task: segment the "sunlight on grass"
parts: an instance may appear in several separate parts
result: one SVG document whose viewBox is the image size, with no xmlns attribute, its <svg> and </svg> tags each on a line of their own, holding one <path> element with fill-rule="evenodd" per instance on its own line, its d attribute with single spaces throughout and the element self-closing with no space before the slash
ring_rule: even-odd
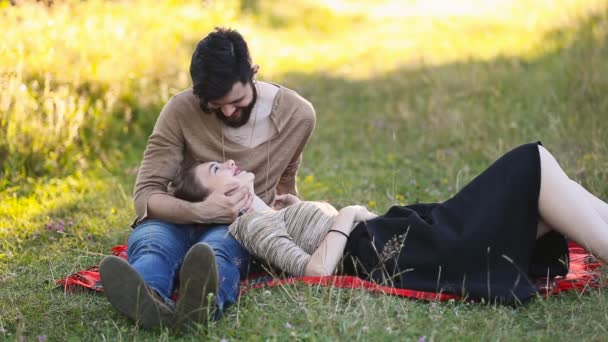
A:
<svg viewBox="0 0 608 342">
<path fill-rule="evenodd" d="M 160 108 L 173 93 L 189 85 L 188 67 L 190 55 L 196 42 L 215 25 L 231 26 L 240 30 L 249 42 L 254 60 L 262 66 L 260 77 L 280 81 L 290 75 L 320 75 L 358 82 L 374 77 L 390 77 L 393 70 L 446 65 L 450 63 L 519 57 L 511 69 L 494 71 L 505 74 L 522 69 L 521 62 L 571 44 L 579 19 L 605 13 L 606 1 L 458 1 L 332 1 L 304 0 L 293 2 L 251 1 L 251 8 L 237 1 L 200 2 L 148 1 L 140 0 L 131 2 L 58 2 L 51 7 L 39 2 L 26 2 L 15 8 L 3 2 L 0 24 L 7 29 L 1 42 L 0 95 L 0 189 L 9 189 L 3 196 L 1 237 L 8 236 L 9 227 L 24 232 L 34 216 L 43 215 L 57 206 L 76 200 L 82 191 L 82 179 L 60 178 L 55 182 L 37 184 L 34 195 L 21 196 L 11 190 L 12 180 L 40 174 L 63 177 L 79 170 L 120 163 L 134 140 L 144 141 Z M 367 135 L 385 134 L 384 121 L 393 119 L 392 127 L 416 127 L 418 114 L 427 112 L 424 129 L 437 134 L 450 131 L 465 135 L 465 120 L 477 122 L 483 116 L 467 107 L 466 102 L 450 103 L 455 97 L 465 98 L 486 91 L 481 86 L 487 73 L 482 65 L 463 77 L 457 70 L 452 81 L 450 72 L 443 72 L 441 78 L 429 72 L 415 77 L 392 80 L 357 89 L 360 95 L 374 100 L 389 95 L 391 101 L 378 101 L 380 118 L 366 123 Z M 326 184 L 329 174 L 304 168 L 302 191 L 315 199 L 338 195 L 339 202 L 348 200 L 354 190 L 349 183 Z M 424 188 L 414 192 L 401 190 L 403 185 L 395 184 L 389 193 L 377 192 L 371 183 L 361 196 L 383 208 L 389 204 L 417 198 L 420 191 L 435 197 L 444 193 Z M 339 89 L 309 89 L 310 94 L 325 111 L 323 120 L 331 120 L 347 109 L 339 105 L 345 96 Z M 586 102 L 601 95 L 601 73 L 582 69 L 580 74 L 583 79 L 571 97 Z M 417 88 L 416 82 L 436 85 L 428 104 L 420 103 L 420 98 L 395 98 L 394 87 Z M 603 70 L 602 57 L 598 49 L 584 65 L 596 71 Z M 318 148 L 331 150 L 337 136 L 317 142 Z M 517 127 L 517 120 L 505 117 L 504 122 L 497 120 L 496 126 Z M 599 41 L 606 36 L 606 26 L 599 25 L 594 29 Z M 557 28 L 565 29 L 557 39 L 548 39 Z M 395 161 L 385 160 L 381 167 L 396 168 Z M 561 127 L 559 118 L 551 118 L 549 126 Z M 490 89 L 490 101 L 498 92 Z M 387 151 L 387 156 L 395 156 L 397 151 Z M 103 186 L 98 180 L 92 186 Z M 315 87 L 331 86 L 317 83 Z M 596 136 L 603 130 L 594 130 Z"/>
<path fill-rule="evenodd" d="M 18 251 L 21 245 L 28 239 L 35 239 L 45 234 L 44 238 L 49 242 L 66 234 L 72 235 L 81 239 L 86 239 L 88 234 L 107 233 L 109 227 L 118 219 L 124 224 L 131 216 L 132 211 L 130 203 L 130 197 L 115 180 L 100 177 L 95 174 L 85 174 L 77 173 L 64 178 L 56 178 L 46 181 L 31 179 L 0 192 L 0 238 L 0 260 L 12 257 L 14 251 Z M 95 221 L 99 226 L 89 224 Z M 108 217 L 115 217 L 111 221 Z"/>
<path fill-rule="evenodd" d="M 571 0 L 557 3 L 540 1 L 476 1 L 311 1 L 297 4 L 302 8 L 294 10 L 294 5 L 285 3 L 278 5 L 264 1 L 260 6 L 260 12 L 278 13 L 288 28 L 278 31 L 255 26 L 245 29 L 253 39 L 251 43 L 255 59 L 273 76 L 292 70 L 303 72 L 323 72 L 349 78 L 364 78 L 390 71 L 405 65 L 439 65 L 452 62 L 472 60 L 486 60 L 500 56 L 508 57 L 517 56 L 532 58 L 547 52 L 557 47 L 543 44 L 546 34 L 558 28 L 576 24 L 580 18 L 605 10 L 607 4 L 602 1 L 577 1 Z M 306 11 L 313 3 L 321 8 L 313 12 L 319 22 L 336 21 L 329 27 L 302 24 L 301 17 L 312 12 Z M 253 23 L 266 22 L 263 16 Z"/>
<path fill-rule="evenodd" d="M 224 1 L 204 7 L 193 1 L 177 6 L 172 1 L 156 2 L 137 1 L 125 3 L 98 1 L 88 1 L 84 3 L 59 2 L 48 8 L 42 3 L 27 2 L 17 7 L 3 6 L 0 25 L 6 29 L 1 42 L 0 86 L 4 91 L 0 93 L 0 157 L 3 173 L 18 173 L 23 165 L 27 175 L 45 173 L 63 167 L 81 167 L 86 158 L 103 152 L 110 140 L 102 139 L 129 133 L 137 114 L 134 109 L 163 104 L 175 91 L 173 87 L 184 87 L 188 84 L 187 65 L 195 42 L 216 23 L 234 22 L 236 2 Z M 166 13 L 171 13 L 172 25 L 166 25 Z"/>
<path fill-rule="evenodd" d="M 231 26 L 240 30 L 249 42 L 254 60 L 262 66 L 261 77 L 280 80 L 287 74 L 296 72 L 301 74 L 320 73 L 352 79 L 363 79 L 388 73 L 404 66 L 433 66 L 457 61 L 486 60 L 498 57 L 522 56 L 530 59 L 569 43 L 566 37 L 551 43 L 546 41 L 546 35 L 557 28 L 575 25 L 580 18 L 605 10 L 606 2 L 565 0 L 558 4 L 551 1 L 382 1 L 325 1 L 303 0 L 295 2 L 255 1 L 255 8 L 248 10 L 237 1 L 198 2 L 148 1 L 140 0 L 126 3 L 98 1 L 55 3 L 50 9 L 41 2 L 27 2 L 15 8 L 4 2 L 0 24 L 6 29 L 1 42 L 0 85 L 4 91 L 0 93 L 0 157 L 3 174 L 43 174 L 64 167 L 70 170 L 84 167 L 91 156 L 101 154 L 122 137 L 137 134 L 144 140 L 146 133 L 138 131 L 141 121 L 147 121 L 172 94 L 190 85 L 188 71 L 189 59 L 196 42 L 216 25 Z"/>
</svg>

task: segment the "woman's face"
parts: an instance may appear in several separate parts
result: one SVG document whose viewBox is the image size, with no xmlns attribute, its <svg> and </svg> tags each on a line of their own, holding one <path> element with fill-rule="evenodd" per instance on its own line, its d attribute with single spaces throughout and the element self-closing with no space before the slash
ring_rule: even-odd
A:
<svg viewBox="0 0 608 342">
<path fill-rule="evenodd" d="M 253 191 L 253 182 L 255 178 L 255 174 L 239 169 L 233 160 L 229 160 L 223 163 L 215 162 L 209 162 L 201 164 L 196 167 L 196 173 L 203 186 L 212 192 L 221 189 L 226 189 L 226 186 L 230 184 L 235 184 L 247 186 Z"/>
</svg>

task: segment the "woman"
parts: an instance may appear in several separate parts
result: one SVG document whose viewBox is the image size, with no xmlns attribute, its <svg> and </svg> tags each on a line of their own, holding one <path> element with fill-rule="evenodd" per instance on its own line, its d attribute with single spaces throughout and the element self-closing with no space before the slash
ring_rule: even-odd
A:
<svg viewBox="0 0 608 342">
<path fill-rule="evenodd" d="M 337 211 L 327 203 L 299 201 L 295 196 L 283 196 L 279 204 L 282 209 L 274 210 L 259 199 L 254 200 L 254 210 L 238 218 L 230 227 L 230 231 L 251 253 L 283 271 L 295 276 L 331 275 L 336 271 L 396 287 L 427 291 L 457 293 L 469 298 L 511 303 L 529 300 L 537 291 L 537 287 L 530 281 L 530 277 L 566 275 L 568 268 L 567 245 L 564 235 L 580 244 L 604 261 L 608 261 L 608 205 L 568 178 L 551 154 L 540 143 L 523 145 L 505 154 L 452 198 L 444 202 L 392 207 L 385 215 L 377 216 L 361 206 L 349 206 Z M 175 185 L 175 195 L 191 201 L 202 201 L 208 193 L 222 188 L 228 181 L 236 179 L 252 187 L 254 175 L 239 168 L 230 160 L 224 163 L 212 162 L 194 165 L 184 169 Z"/>
</svg>

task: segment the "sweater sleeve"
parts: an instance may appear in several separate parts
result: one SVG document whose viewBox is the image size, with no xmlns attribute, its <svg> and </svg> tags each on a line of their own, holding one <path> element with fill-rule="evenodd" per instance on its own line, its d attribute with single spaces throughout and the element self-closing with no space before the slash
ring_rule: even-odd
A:
<svg viewBox="0 0 608 342">
<path fill-rule="evenodd" d="M 306 266 L 312 256 L 295 244 L 292 238 L 287 232 L 284 222 L 276 217 L 268 219 L 261 217 L 249 219 L 245 216 L 231 225 L 229 229 L 231 234 L 252 254 L 268 263 L 272 266 L 284 271 L 293 276 L 303 276 Z"/>
<path fill-rule="evenodd" d="M 184 141 L 178 118 L 179 114 L 179 106 L 173 97 L 165 106 L 161 112 L 154 128 L 153 132 L 149 138 L 137 176 L 133 195 L 134 205 L 137 216 L 136 224 L 148 217 L 148 202 L 151 195 L 159 193 L 166 194 L 169 182 L 173 179 L 179 168 L 183 160 Z"/>
</svg>

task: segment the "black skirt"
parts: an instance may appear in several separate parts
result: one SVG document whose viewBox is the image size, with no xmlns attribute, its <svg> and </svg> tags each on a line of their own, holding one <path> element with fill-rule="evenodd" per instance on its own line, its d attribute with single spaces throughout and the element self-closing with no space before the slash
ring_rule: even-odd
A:
<svg viewBox="0 0 608 342">
<path fill-rule="evenodd" d="M 388 286 L 424 291 L 458 294 L 470 299 L 485 299 L 492 302 L 515 303 L 528 301 L 538 290 L 532 279 L 539 277 L 565 275 L 568 270 L 568 251 L 566 239 L 556 232 L 551 232 L 537 240 L 538 202 L 540 187 L 540 160 L 537 143 L 521 146 L 505 154 L 452 198 L 442 203 L 427 203 L 393 207 L 384 215 L 356 226 L 347 243 L 342 268 L 343 273 L 358 276 Z"/>
</svg>

